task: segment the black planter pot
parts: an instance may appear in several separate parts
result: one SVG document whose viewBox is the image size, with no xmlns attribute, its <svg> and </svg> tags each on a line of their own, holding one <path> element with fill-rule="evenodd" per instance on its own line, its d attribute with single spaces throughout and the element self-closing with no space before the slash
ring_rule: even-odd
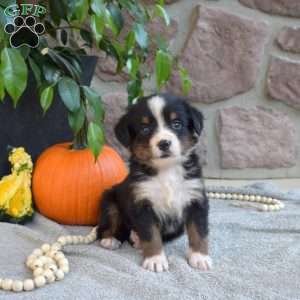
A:
<svg viewBox="0 0 300 300">
<path fill-rule="evenodd" d="M 28 87 L 19 102 L 16 109 L 13 108 L 12 102 L 7 96 L 2 104 L 0 102 L 0 176 L 2 176 L 10 171 L 10 166 L 7 160 L 8 156 L 8 146 L 18 147 L 20 146 L 24 147 L 32 157 L 34 161 L 42 151 L 51 145 L 58 143 L 72 140 L 72 133 L 69 127 L 67 117 L 67 110 L 58 96 L 54 99 L 52 105 L 44 116 L 40 106 L 36 91 L 35 83 L 31 75 L 29 78 Z M 83 76 L 81 81 L 85 85 L 89 85 L 93 76 L 97 58 L 92 56 L 82 57 Z"/>
</svg>

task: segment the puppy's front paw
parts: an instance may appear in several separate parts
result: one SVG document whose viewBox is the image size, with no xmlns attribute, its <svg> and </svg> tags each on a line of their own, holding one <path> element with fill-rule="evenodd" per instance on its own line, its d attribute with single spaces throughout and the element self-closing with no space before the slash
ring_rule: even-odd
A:
<svg viewBox="0 0 300 300">
<path fill-rule="evenodd" d="M 122 243 L 113 237 L 109 238 L 105 238 L 100 240 L 100 244 L 103 248 L 111 250 L 114 250 L 119 248 L 121 244 Z"/>
<path fill-rule="evenodd" d="M 211 258 L 207 255 L 204 255 L 199 252 L 195 252 L 190 250 L 188 254 L 188 262 L 191 267 L 205 271 L 207 271 L 211 269 L 212 267 L 212 262 Z"/>
<path fill-rule="evenodd" d="M 168 269 L 168 261 L 166 256 L 163 251 L 161 254 L 145 258 L 142 265 L 144 269 L 155 272 L 160 272 L 167 271 Z"/>
</svg>

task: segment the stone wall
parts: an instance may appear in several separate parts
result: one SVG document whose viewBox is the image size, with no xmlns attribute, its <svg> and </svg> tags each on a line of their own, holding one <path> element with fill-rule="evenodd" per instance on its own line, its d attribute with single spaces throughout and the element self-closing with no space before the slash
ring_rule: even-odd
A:
<svg viewBox="0 0 300 300">
<path fill-rule="evenodd" d="M 151 24 L 148 30 L 158 30 L 172 41 L 171 51 L 179 55 L 181 62 L 189 71 L 193 84 L 189 97 L 191 103 L 203 111 L 206 118 L 205 127 L 205 149 L 201 149 L 203 158 L 206 163 L 204 176 L 214 178 L 263 178 L 300 177 L 300 0 L 181 0 L 177 1 L 168 1 L 167 9 L 172 19 L 171 27 L 167 28 L 160 23 Z M 102 56 L 99 62 L 93 85 L 104 97 L 107 109 L 106 129 L 108 142 L 119 148 L 117 141 L 112 138 L 111 126 L 115 123 L 126 106 L 126 94 L 125 75 L 114 75 L 114 62 Z M 177 74 L 173 74 L 169 87 L 169 91 L 180 92 L 180 84 Z M 154 91 L 154 82 L 152 78 L 146 85 L 149 93 Z M 122 154 L 127 155 L 123 149 Z"/>
</svg>

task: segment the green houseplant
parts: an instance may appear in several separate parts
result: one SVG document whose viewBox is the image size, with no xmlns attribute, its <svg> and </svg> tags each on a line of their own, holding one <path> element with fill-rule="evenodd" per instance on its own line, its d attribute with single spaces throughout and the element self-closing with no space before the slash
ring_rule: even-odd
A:
<svg viewBox="0 0 300 300">
<path fill-rule="evenodd" d="M 11 47 L 9 35 L 1 33 L 0 38 L 0 102 L 8 95 L 14 106 L 18 106 L 20 99 L 28 84 L 29 73 L 33 74 L 35 88 L 38 93 L 40 105 L 46 117 L 48 112 L 57 93 L 68 112 L 68 121 L 74 136 L 73 142 L 68 146 L 72 151 L 90 148 L 96 160 L 104 145 L 104 134 L 102 125 L 104 114 L 100 96 L 88 86 L 81 83 L 82 67 L 81 56 L 86 54 L 85 50 L 93 46 L 113 57 L 117 63 L 117 72 L 126 72 L 129 77 L 127 84 L 128 100 L 129 105 L 144 93 L 143 88 L 143 82 L 150 77 L 153 69 L 146 63 L 150 48 L 155 50 L 155 73 L 157 90 L 161 89 L 171 76 L 171 70 L 178 67 L 182 80 L 184 92 L 188 91 L 190 84 L 186 71 L 178 65 L 177 60 L 171 54 L 166 43 L 160 37 L 150 36 L 147 31 L 146 25 L 154 18 L 162 18 L 167 25 L 171 22 L 164 8 L 164 1 L 158 1 L 152 5 L 145 5 L 142 1 L 124 0 L 113 1 L 109 0 L 68 0 L 58 1 L 50 0 L 48 1 L 39 1 L 39 5 L 43 6 L 46 13 L 38 15 L 39 21 L 44 24 L 46 31 L 39 37 L 39 45 L 35 48 L 24 46 L 17 48 Z M 13 0 L 6 0 L 0 6 L 1 20 L 1 26 L 12 22 L 13 17 L 19 14 L 33 14 L 34 4 L 17 3 Z M 9 16 L 4 14 L 5 8 L 11 5 L 16 5 L 15 15 Z M 129 25 L 124 20 L 129 17 L 131 21 Z"/>
</svg>

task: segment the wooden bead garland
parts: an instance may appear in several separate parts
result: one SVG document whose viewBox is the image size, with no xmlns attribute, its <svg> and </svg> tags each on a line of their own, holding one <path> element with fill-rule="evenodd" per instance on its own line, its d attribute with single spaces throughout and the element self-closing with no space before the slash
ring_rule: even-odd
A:
<svg viewBox="0 0 300 300">
<path fill-rule="evenodd" d="M 37 288 L 43 287 L 47 284 L 62 280 L 67 273 L 69 273 L 69 262 L 62 251 L 63 247 L 68 245 L 83 244 L 88 244 L 94 242 L 96 239 L 96 232 L 97 226 L 86 236 L 62 236 L 58 238 L 56 242 L 51 245 L 49 244 L 44 244 L 39 248 L 35 249 L 28 257 L 26 261 L 26 266 L 33 271 L 33 279 L 17 280 L 10 279 L 8 278 L 0 279 L 0 289 L 7 291 L 19 292 L 26 291 L 31 291 Z"/>
<path fill-rule="evenodd" d="M 268 197 L 257 195 L 253 195 L 237 193 L 231 194 L 233 193 L 224 193 L 212 192 L 208 192 L 207 194 L 208 198 L 212 199 L 229 200 L 235 200 L 258 203 L 263 205 L 258 207 L 258 210 L 266 212 L 277 211 L 278 211 L 284 208 L 284 204 L 280 200 L 272 198 L 273 197 Z"/>
</svg>

